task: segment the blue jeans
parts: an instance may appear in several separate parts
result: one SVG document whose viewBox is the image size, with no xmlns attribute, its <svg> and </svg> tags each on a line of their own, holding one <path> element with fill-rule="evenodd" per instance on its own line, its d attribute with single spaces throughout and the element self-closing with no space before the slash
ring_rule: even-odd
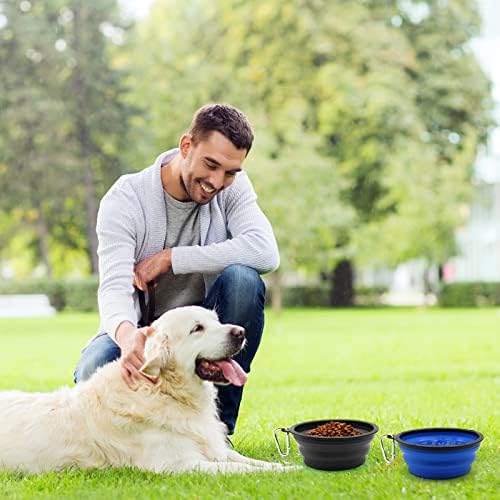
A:
<svg viewBox="0 0 500 500">
<path fill-rule="evenodd" d="M 241 265 L 231 265 L 222 272 L 210 290 L 202 306 L 206 308 L 216 310 L 222 323 L 236 324 L 245 328 L 247 344 L 244 350 L 234 357 L 246 372 L 250 372 L 250 366 L 260 344 L 264 325 L 264 312 L 265 286 L 259 275 L 254 269 Z M 101 333 L 84 349 L 74 375 L 75 383 L 88 379 L 99 367 L 120 357 L 121 351 L 118 345 L 105 333 Z M 219 414 L 222 421 L 226 424 L 229 434 L 233 434 L 243 392 L 243 388 L 231 385 L 226 386 L 218 386 Z"/>
</svg>

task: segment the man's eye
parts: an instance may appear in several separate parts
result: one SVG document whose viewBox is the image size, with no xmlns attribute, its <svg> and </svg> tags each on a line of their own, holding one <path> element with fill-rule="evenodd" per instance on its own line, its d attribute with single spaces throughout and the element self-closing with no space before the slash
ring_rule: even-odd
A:
<svg viewBox="0 0 500 500">
<path fill-rule="evenodd" d="M 226 176 L 230 177 L 234 177 L 236 174 L 236 172 L 226 172 Z"/>
<path fill-rule="evenodd" d="M 207 164 L 205 164 L 208 169 L 212 170 L 216 170 L 217 167 L 214 165 L 206 163 Z"/>
<path fill-rule="evenodd" d="M 205 328 L 200 324 L 196 324 L 193 329 L 192 329 L 190 333 L 194 333 L 202 331 Z"/>
</svg>

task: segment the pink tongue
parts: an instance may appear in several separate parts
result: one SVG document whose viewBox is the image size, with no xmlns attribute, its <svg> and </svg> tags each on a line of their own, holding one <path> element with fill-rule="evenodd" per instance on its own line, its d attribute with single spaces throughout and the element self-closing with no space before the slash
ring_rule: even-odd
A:
<svg viewBox="0 0 500 500">
<path fill-rule="evenodd" d="M 213 363 L 221 369 L 225 378 L 232 384 L 236 386 L 242 386 L 246 383 L 247 379 L 247 375 L 238 363 L 232 359 L 228 358 L 228 359 L 218 361 Z"/>
</svg>

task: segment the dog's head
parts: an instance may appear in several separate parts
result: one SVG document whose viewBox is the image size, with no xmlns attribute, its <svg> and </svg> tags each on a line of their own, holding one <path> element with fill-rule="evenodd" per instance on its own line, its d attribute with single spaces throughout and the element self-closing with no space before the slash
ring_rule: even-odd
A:
<svg viewBox="0 0 500 500">
<path fill-rule="evenodd" d="M 242 327 L 229 324 L 220 324 L 216 312 L 197 306 L 188 306 L 174 309 L 165 313 L 152 324 L 152 328 L 146 341 L 144 354 L 145 362 L 140 371 L 151 378 L 160 376 L 174 366 L 186 376 L 191 376 L 221 384 L 233 384 L 241 387 L 246 381 L 246 375 L 238 363 L 230 358 L 241 350 L 245 342 L 245 333 Z"/>
</svg>

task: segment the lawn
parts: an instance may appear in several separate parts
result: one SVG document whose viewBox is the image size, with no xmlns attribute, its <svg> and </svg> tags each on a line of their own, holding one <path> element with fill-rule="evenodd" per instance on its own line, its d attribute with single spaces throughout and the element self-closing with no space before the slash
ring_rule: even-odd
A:
<svg viewBox="0 0 500 500">
<path fill-rule="evenodd" d="M 234 441 L 237 451 L 252 457 L 276 461 L 280 460 L 272 438 L 272 429 L 308 420 L 325 418 L 349 418 L 372 421 L 380 427 L 379 435 L 421 427 L 446 426 L 473 428 L 483 433 L 485 437 L 470 473 L 466 477 L 444 481 L 423 480 L 410 475 L 398 449 L 396 461 L 390 465 L 384 463 L 376 437 L 365 465 L 353 470 L 338 472 L 322 472 L 307 468 L 287 474 L 260 473 L 253 475 L 210 476 L 197 473 L 177 476 L 159 475 L 131 470 L 72 471 L 34 476 L 0 473 L 0 498 L 122 498 L 126 499 L 173 498 L 298 498 L 302 499 L 337 498 L 359 499 L 388 498 L 498 498 L 499 476 L 500 343 L 498 337 L 500 310 L 399 310 L 381 309 L 377 310 L 287 310 L 279 317 L 268 314 L 265 335 L 248 382 Z M 73 368 L 79 356 L 79 350 L 98 325 L 96 315 L 63 315 L 47 319 L 0 320 L 0 390 L 49 391 L 63 385 L 71 385 Z M 288 462 L 301 465 L 302 461 L 294 442 Z"/>
</svg>

